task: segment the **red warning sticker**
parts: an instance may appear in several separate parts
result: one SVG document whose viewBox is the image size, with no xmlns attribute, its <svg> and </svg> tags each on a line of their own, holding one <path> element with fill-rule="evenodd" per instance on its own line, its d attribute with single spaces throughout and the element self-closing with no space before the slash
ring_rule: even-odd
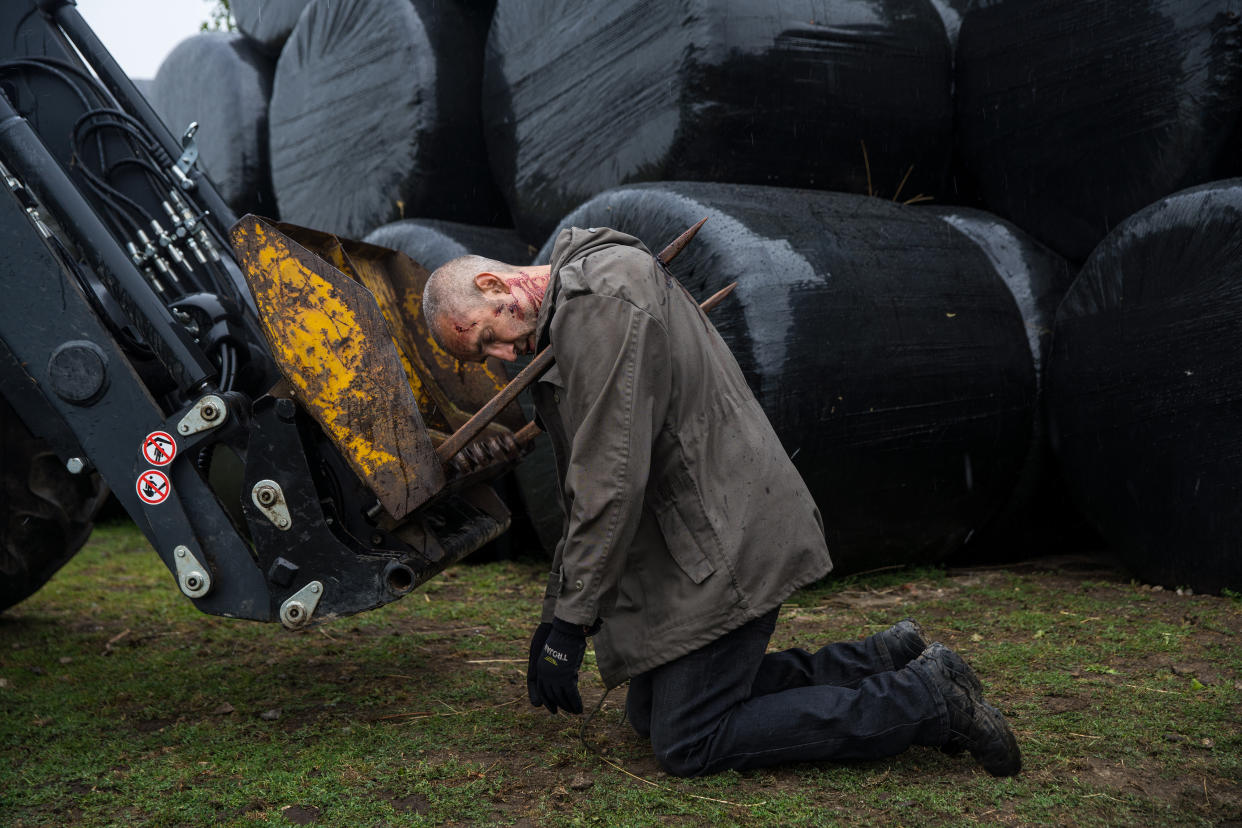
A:
<svg viewBox="0 0 1242 828">
<path fill-rule="evenodd" d="M 146 461 L 155 466 L 166 466 L 175 458 L 177 451 L 177 446 L 173 437 L 166 432 L 156 431 L 149 434 L 143 442 L 141 450 Z"/>
<path fill-rule="evenodd" d="M 142 473 L 136 482 L 136 490 L 139 497 L 143 502 L 149 505 L 157 505 L 163 503 L 171 492 L 170 481 L 162 471 L 151 469 Z"/>
</svg>

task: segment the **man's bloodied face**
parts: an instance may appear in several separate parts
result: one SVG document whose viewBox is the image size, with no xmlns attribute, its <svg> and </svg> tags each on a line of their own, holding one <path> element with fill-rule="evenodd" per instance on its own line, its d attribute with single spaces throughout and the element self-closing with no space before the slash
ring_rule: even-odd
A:
<svg viewBox="0 0 1242 828">
<path fill-rule="evenodd" d="M 482 273 L 475 277 L 475 283 L 484 297 L 482 302 L 448 320 L 447 340 L 452 343 L 451 350 L 457 358 L 467 361 L 481 361 L 489 356 L 508 361 L 515 361 L 519 355 L 534 354 L 536 321 L 546 285 L 546 278 L 520 271 L 512 274 Z"/>
</svg>

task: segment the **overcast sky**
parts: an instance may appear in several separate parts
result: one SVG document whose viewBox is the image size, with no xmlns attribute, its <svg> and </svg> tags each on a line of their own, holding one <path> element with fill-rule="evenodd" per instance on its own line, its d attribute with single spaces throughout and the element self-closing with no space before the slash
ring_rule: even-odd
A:
<svg viewBox="0 0 1242 828">
<path fill-rule="evenodd" d="M 181 41 L 199 32 L 201 24 L 207 20 L 214 3 L 207 0 L 76 0 L 80 13 L 131 78 L 153 78 L 164 57 Z"/>
</svg>

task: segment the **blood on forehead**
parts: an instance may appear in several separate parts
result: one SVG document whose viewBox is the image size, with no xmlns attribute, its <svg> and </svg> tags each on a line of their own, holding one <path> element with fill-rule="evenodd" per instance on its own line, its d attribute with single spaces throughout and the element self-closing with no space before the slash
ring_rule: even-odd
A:
<svg viewBox="0 0 1242 828">
<path fill-rule="evenodd" d="M 452 322 L 451 326 L 454 332 L 453 337 L 454 342 L 451 351 L 460 359 L 468 359 L 482 356 L 478 343 L 478 336 L 470 333 L 479 326 L 479 322 L 475 321 L 464 325 L 459 322 Z"/>
</svg>

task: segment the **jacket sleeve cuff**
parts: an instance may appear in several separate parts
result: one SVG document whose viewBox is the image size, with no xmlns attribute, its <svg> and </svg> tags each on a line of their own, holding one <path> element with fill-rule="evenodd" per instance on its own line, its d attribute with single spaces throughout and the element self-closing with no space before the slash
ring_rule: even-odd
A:
<svg viewBox="0 0 1242 828">
<path fill-rule="evenodd" d="M 563 599 L 556 602 L 554 614 L 555 618 L 583 627 L 591 627 L 597 622 L 598 615 L 594 606 L 577 608 L 573 607 L 571 603 L 566 601 Z"/>
<path fill-rule="evenodd" d="M 589 628 L 586 626 L 565 621 L 558 617 L 554 617 L 552 624 L 553 630 L 566 635 L 583 638 L 587 636 Z"/>
<path fill-rule="evenodd" d="M 602 626 L 602 619 L 596 618 L 590 625 L 585 625 L 569 622 L 564 620 L 559 617 L 554 616 L 552 622 L 553 628 L 561 631 L 567 634 L 580 635 L 587 637 L 592 636 L 598 632 Z"/>
</svg>

